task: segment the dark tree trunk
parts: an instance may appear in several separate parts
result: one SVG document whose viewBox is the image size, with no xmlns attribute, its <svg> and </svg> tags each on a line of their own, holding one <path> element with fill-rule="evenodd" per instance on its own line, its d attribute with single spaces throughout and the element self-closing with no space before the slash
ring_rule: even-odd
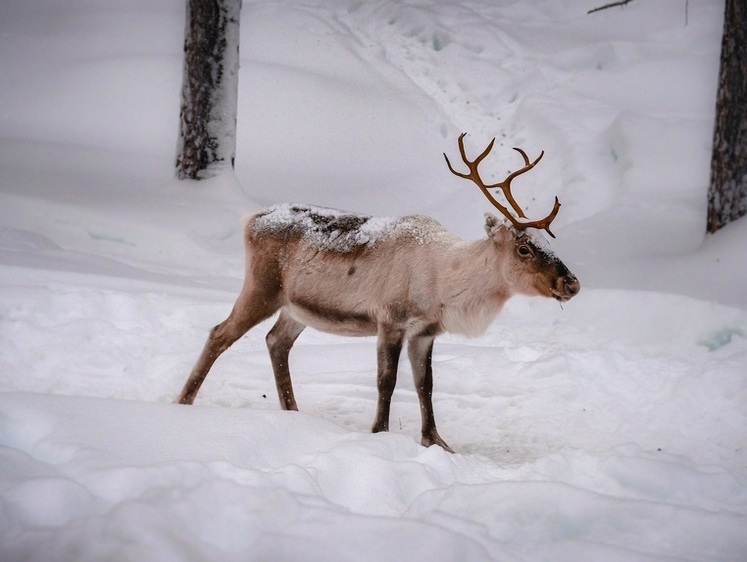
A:
<svg viewBox="0 0 747 562">
<path fill-rule="evenodd" d="M 711 181 L 708 194 L 708 209 L 707 230 L 712 233 L 747 213 L 747 3 L 743 0 L 726 0 L 726 7 L 720 66 L 720 71 L 716 110 L 716 117 L 711 168 Z"/>
<path fill-rule="evenodd" d="M 179 138 L 176 163 L 178 179 L 202 179 L 216 175 L 226 169 L 232 169 L 235 157 L 237 100 L 239 60 L 239 35 L 241 0 L 188 0 L 184 52 L 184 63 Z"/>
</svg>

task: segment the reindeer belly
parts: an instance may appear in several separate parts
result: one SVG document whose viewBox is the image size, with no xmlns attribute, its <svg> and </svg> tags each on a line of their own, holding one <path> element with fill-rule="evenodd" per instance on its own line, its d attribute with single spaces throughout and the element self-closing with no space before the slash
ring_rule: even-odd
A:
<svg viewBox="0 0 747 562">
<path fill-rule="evenodd" d="M 286 305 L 286 309 L 295 320 L 321 331 L 346 336 L 366 336 L 377 335 L 377 324 L 375 318 L 365 313 L 348 308 L 332 303 L 319 300 L 309 300 L 301 298 L 297 298 Z"/>
<path fill-rule="evenodd" d="M 385 314 L 388 302 L 405 300 L 408 283 L 403 278 L 410 276 L 406 269 L 398 275 L 392 275 L 392 256 L 386 256 L 382 261 L 380 252 L 372 252 L 365 248 L 350 253 L 322 252 L 306 246 L 298 246 L 284 269 L 282 282 L 284 289 L 285 308 L 292 317 L 298 321 L 321 331 L 348 336 L 368 336 L 377 334 L 380 314 Z"/>
</svg>

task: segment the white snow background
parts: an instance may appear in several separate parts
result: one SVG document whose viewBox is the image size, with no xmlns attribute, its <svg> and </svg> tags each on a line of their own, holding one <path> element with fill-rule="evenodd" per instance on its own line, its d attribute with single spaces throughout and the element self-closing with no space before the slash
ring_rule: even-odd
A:
<svg viewBox="0 0 747 562">
<path fill-rule="evenodd" d="M 712 0 L 641 0 L 588 16 L 601 0 L 312 1 L 243 2 L 237 182 L 224 178 L 198 184 L 173 181 L 185 8 L 179 0 L 90 1 L 4 0 L 0 6 L 0 453 L 0 559 L 4 561 L 491 560 L 658 560 L 736 561 L 747 559 L 747 220 L 739 220 L 710 237 L 704 231 L 723 4 Z M 264 339 L 269 323 L 258 326 L 219 359 L 192 407 L 172 405 L 211 327 L 226 317 L 242 283 L 241 216 L 283 200 L 320 204 L 376 215 L 429 214 L 465 239 L 483 237 L 483 213 L 492 209 L 474 186 L 449 174 L 441 153 L 458 160 L 456 138 L 462 131 L 474 156 L 496 135 L 496 147 L 483 166 L 487 179 L 500 179 L 522 163 L 512 146 L 546 155 L 536 169 L 515 181 L 514 192 L 533 218 L 546 215 L 556 194 L 564 204 L 554 224 L 552 247 L 581 280 L 582 292 L 563 307 L 548 299 L 513 298 L 485 336 L 474 340 L 445 336 L 436 341 L 434 402 L 440 433 L 458 454 L 419 446 L 419 412 L 407 362 L 402 361 L 389 434 L 369 434 L 375 406 L 375 341 L 304 332 L 290 357 L 300 413 L 279 411 Z"/>
</svg>

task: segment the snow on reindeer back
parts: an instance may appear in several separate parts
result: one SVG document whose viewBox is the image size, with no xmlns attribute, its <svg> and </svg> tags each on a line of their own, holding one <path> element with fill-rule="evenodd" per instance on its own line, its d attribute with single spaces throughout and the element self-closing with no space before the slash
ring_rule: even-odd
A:
<svg viewBox="0 0 747 562">
<path fill-rule="evenodd" d="M 279 204 L 259 213 L 255 219 L 253 227 L 258 232 L 285 236 L 302 235 L 306 242 L 320 249 L 342 253 L 348 253 L 366 245 L 371 245 L 390 234 L 404 224 L 409 222 L 408 218 L 398 217 L 373 217 L 345 212 L 335 209 L 297 204 Z"/>
</svg>

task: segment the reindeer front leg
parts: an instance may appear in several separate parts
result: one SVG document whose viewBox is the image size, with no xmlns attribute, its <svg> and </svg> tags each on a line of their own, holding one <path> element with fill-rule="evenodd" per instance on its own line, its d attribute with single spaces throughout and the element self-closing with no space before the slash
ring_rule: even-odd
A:
<svg viewBox="0 0 747 562">
<path fill-rule="evenodd" d="M 388 431 L 391 399 L 396 384 L 398 364 L 404 337 L 404 330 L 381 325 L 378 330 L 377 353 L 377 375 L 378 397 L 376 415 L 372 428 L 372 432 Z"/>
<path fill-rule="evenodd" d="M 432 403 L 433 380 L 432 375 L 432 353 L 435 337 L 432 330 L 413 336 L 409 339 L 408 349 L 409 357 L 411 362 L 415 385 L 419 398 L 421 413 L 421 432 L 422 436 L 421 444 L 426 447 L 433 445 L 438 445 L 448 452 L 454 453 L 452 449 L 444 442 L 437 432 Z"/>
</svg>

